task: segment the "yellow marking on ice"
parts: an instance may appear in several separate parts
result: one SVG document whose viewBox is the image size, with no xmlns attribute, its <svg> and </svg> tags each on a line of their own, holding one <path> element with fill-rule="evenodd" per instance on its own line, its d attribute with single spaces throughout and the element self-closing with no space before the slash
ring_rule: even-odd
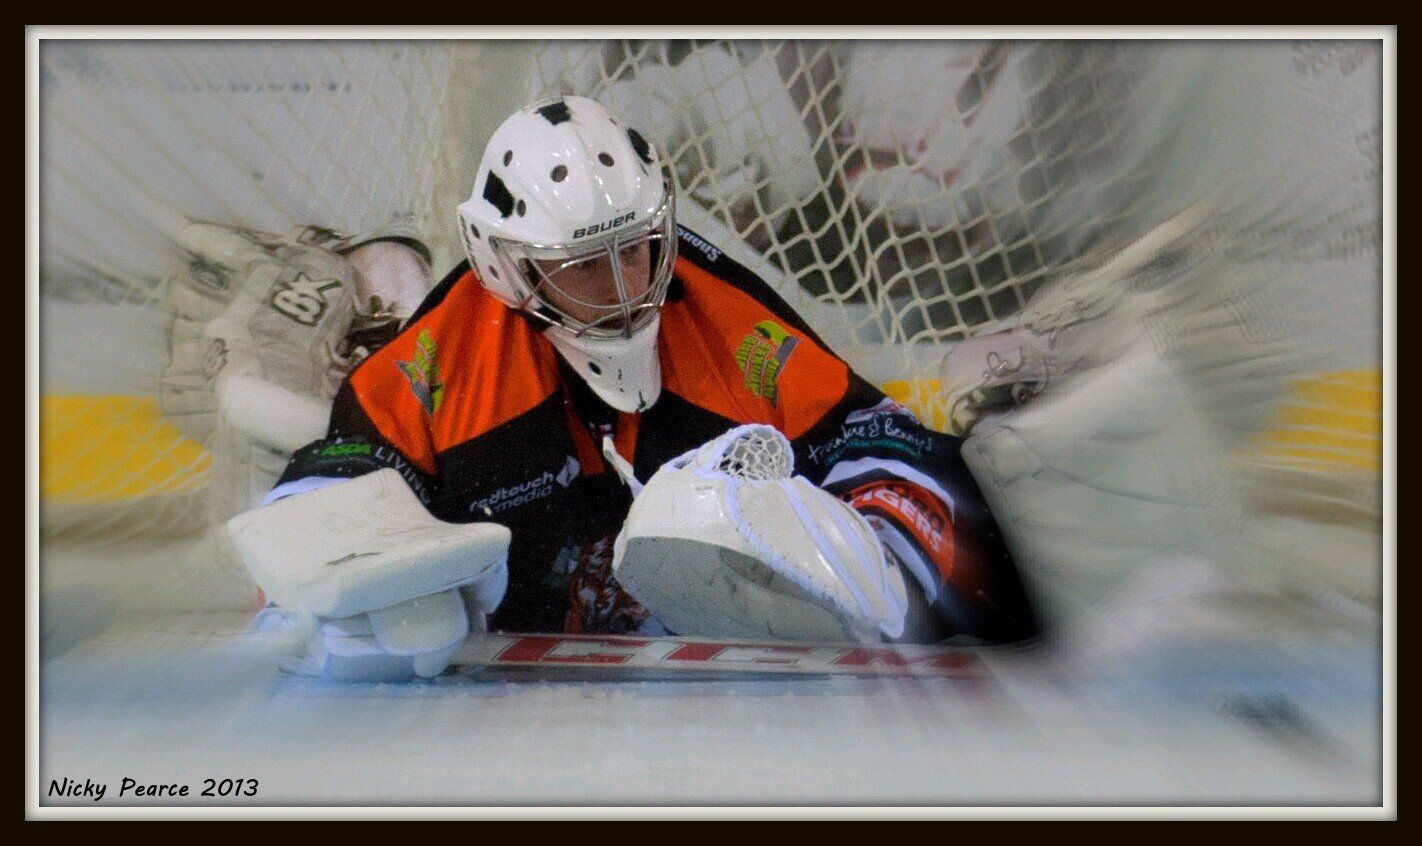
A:
<svg viewBox="0 0 1422 846">
<path fill-rule="evenodd" d="M 1251 453 L 1255 456 L 1271 458 L 1281 462 L 1302 465 L 1311 469 L 1335 472 L 1345 470 L 1363 471 L 1380 473 L 1382 468 L 1381 455 L 1370 455 L 1347 454 L 1325 449 L 1300 449 L 1258 448 Z"/>
<path fill-rule="evenodd" d="M 42 395 L 40 409 L 40 499 L 68 504 L 109 503 L 153 495 L 195 490 L 206 484 L 212 458 L 201 445 L 183 435 L 175 426 L 163 419 L 154 398 L 114 395 Z"/>
<path fill-rule="evenodd" d="M 1321 428 L 1298 429 L 1274 426 L 1264 432 L 1268 442 L 1259 446 L 1298 446 L 1330 448 L 1347 452 L 1369 452 L 1379 445 L 1377 439 Z M 1321 420 L 1318 425 L 1323 425 Z"/>
<path fill-rule="evenodd" d="M 1363 436 L 1374 440 L 1381 436 L 1381 414 L 1364 414 L 1290 405 L 1285 405 L 1277 409 L 1273 425 L 1303 428 L 1319 428 L 1337 432 Z"/>
<path fill-rule="evenodd" d="M 1380 368 L 1314 374 L 1292 380 L 1287 398 L 1277 407 L 1272 419 L 1253 439 L 1248 455 L 1292 463 L 1318 470 L 1380 472 L 1382 464 L 1382 382 Z"/>
<path fill-rule="evenodd" d="M 1291 391 L 1291 399 L 1299 404 L 1326 408 L 1341 412 L 1381 415 L 1381 371 L 1376 369 L 1325 374 L 1294 381 Z"/>
</svg>

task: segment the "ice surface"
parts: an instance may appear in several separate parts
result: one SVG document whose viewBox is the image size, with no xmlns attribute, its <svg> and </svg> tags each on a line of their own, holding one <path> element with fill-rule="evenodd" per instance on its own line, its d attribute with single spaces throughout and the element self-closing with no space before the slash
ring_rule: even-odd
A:
<svg viewBox="0 0 1422 846">
<path fill-rule="evenodd" d="M 275 656 L 294 647 L 289 633 L 248 631 L 249 613 L 215 612 L 119 614 L 103 631 L 83 631 L 83 606 L 67 608 L 62 632 L 50 627 L 41 668 L 39 772 L 42 805 L 95 803 L 46 797 L 51 778 L 90 779 L 110 785 L 103 804 L 407 805 L 614 804 L 661 805 L 872 804 L 903 805 L 1377 805 L 1382 803 L 1381 666 L 1377 646 L 1355 641 L 1274 643 L 1251 650 L 1179 648 L 1086 676 L 1015 665 L 995 667 L 992 680 L 811 678 L 716 681 L 614 681 L 449 677 L 409 685 L 332 683 L 287 675 L 277 669 Z M 121 799 L 115 795 L 124 776 L 142 783 L 186 783 L 201 791 L 204 779 L 258 779 L 258 796 L 249 798 Z"/>
<path fill-rule="evenodd" d="M 1367 622 L 1315 626 L 1306 637 L 1270 623 L 1260 637 L 1181 636 L 1109 661 L 990 660 L 988 680 L 837 677 L 590 681 L 572 676 L 445 677 L 411 684 L 339 684 L 284 674 L 277 660 L 299 647 L 291 632 L 252 632 L 251 583 L 199 540 L 67 545 L 52 537 L 40 547 L 38 769 L 41 807 L 58 806 L 263 805 L 499 806 L 504 805 L 1084 805 L 1377 806 L 1383 802 L 1382 634 Z M 257 797 L 117 798 L 124 777 L 143 783 L 186 783 L 197 794 L 206 779 L 258 779 Z M 104 801 L 46 796 L 52 779 L 107 783 Z M 1258 605 L 1225 615 L 1263 620 Z"/>
</svg>

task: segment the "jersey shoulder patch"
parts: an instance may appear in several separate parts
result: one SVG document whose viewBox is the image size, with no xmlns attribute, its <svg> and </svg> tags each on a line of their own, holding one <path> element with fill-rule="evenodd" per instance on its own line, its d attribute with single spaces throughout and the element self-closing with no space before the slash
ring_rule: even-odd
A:
<svg viewBox="0 0 1422 846">
<path fill-rule="evenodd" d="M 822 348 L 827 346 L 801 317 L 779 294 L 773 287 L 753 271 L 729 256 L 723 249 L 684 225 L 678 224 L 679 245 L 678 254 L 678 271 L 686 264 L 707 272 L 725 284 L 736 288 L 763 305 L 782 321 L 792 326 L 800 333 L 815 340 Z"/>
<path fill-rule="evenodd" d="M 665 389 L 702 408 L 740 423 L 764 423 L 775 426 L 793 439 L 805 433 L 842 399 L 849 387 L 850 371 L 764 281 L 723 255 L 710 263 L 679 256 L 676 273 L 684 288 L 683 296 L 663 309 L 659 347 Z"/>
<path fill-rule="evenodd" d="M 532 409 L 558 389 L 555 354 L 550 344 L 527 320 L 486 292 L 473 272 L 466 269 L 460 277 L 445 280 L 428 298 L 396 338 L 360 365 L 349 380 L 355 395 L 379 431 L 401 450 L 414 449 L 409 456 L 427 472 L 433 472 L 436 454 L 472 439 Z"/>
</svg>

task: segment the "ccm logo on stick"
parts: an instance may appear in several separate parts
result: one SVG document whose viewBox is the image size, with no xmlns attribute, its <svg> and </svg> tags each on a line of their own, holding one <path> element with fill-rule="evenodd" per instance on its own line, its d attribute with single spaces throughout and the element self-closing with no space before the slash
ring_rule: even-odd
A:
<svg viewBox="0 0 1422 846">
<path fill-rule="evenodd" d="M 623 215 L 595 225 L 576 229 L 571 238 L 575 239 L 611 230 L 633 220 L 637 212 L 630 212 Z"/>
</svg>

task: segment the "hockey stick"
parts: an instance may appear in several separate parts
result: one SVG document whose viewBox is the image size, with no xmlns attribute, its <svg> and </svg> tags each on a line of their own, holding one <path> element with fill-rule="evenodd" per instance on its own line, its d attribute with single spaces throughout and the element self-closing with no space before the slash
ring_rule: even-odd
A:
<svg viewBox="0 0 1422 846">
<path fill-rule="evenodd" d="M 453 662 L 450 673 L 467 674 L 515 668 L 563 671 L 584 671 L 582 675 L 672 675 L 695 678 L 747 674 L 891 676 L 917 676 L 959 678 L 986 678 L 989 674 L 976 649 L 935 645 L 803 644 L 679 637 L 636 637 L 605 635 L 493 633 L 471 638 Z"/>
</svg>

